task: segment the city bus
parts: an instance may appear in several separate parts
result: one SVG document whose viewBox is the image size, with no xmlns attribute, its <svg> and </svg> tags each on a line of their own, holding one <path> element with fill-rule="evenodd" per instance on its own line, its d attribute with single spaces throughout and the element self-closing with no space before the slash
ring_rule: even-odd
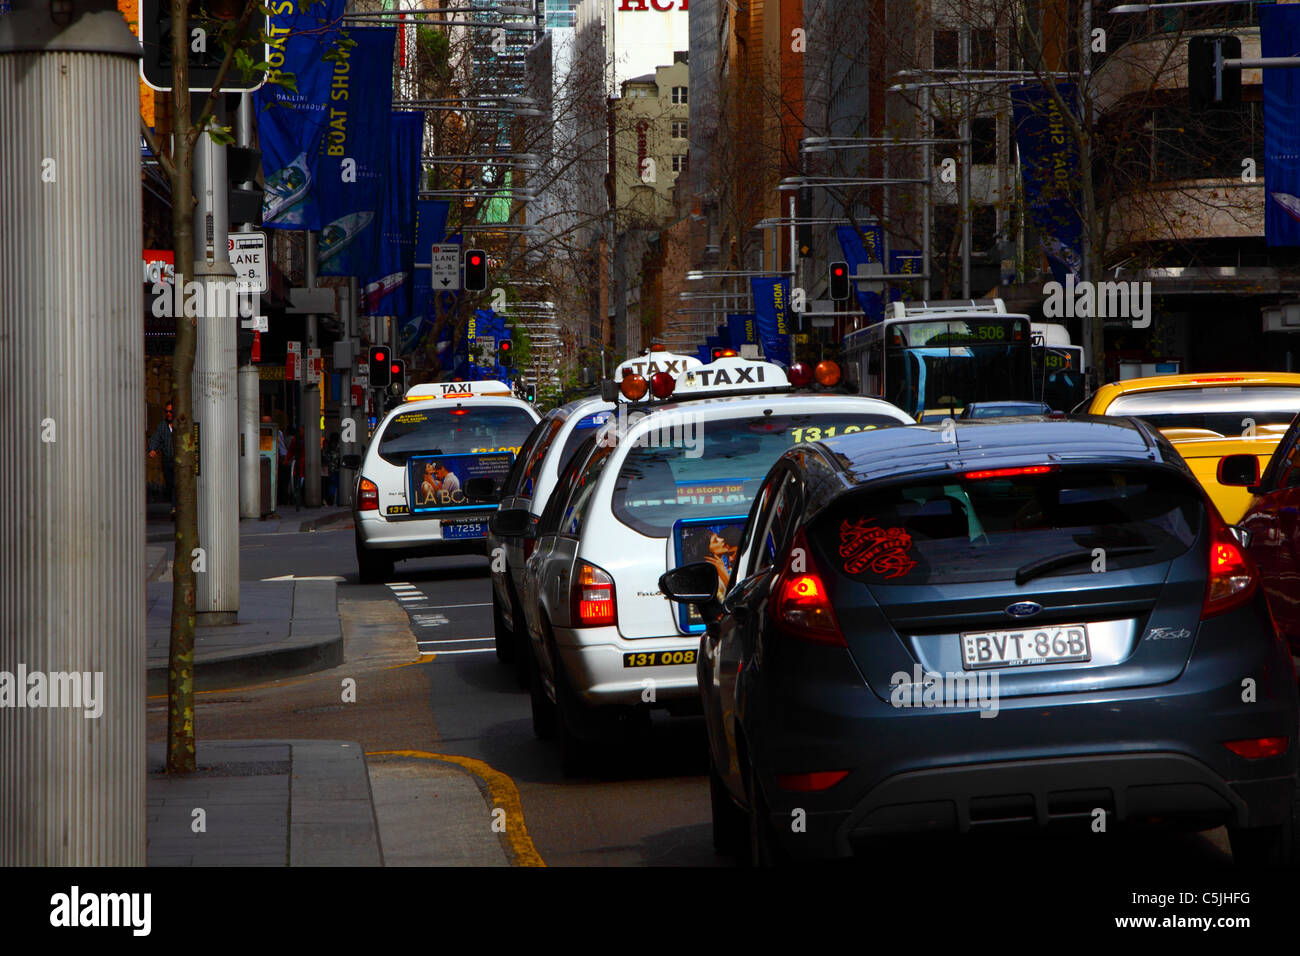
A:
<svg viewBox="0 0 1300 956">
<path fill-rule="evenodd" d="M 923 423 L 958 416 L 967 403 L 1027 399 L 1039 394 L 1033 383 L 1031 322 L 1027 315 L 1008 313 L 1001 299 L 948 302 L 891 303 L 884 319 L 844 337 L 841 357 L 849 379 L 864 394 L 881 396 Z"/>
<path fill-rule="evenodd" d="M 1055 411 L 1070 412 L 1084 400 L 1086 392 L 1082 346 L 1072 344 L 1068 331 L 1063 325 L 1048 323 L 1031 323 L 1034 398 L 1047 404 Z"/>
</svg>

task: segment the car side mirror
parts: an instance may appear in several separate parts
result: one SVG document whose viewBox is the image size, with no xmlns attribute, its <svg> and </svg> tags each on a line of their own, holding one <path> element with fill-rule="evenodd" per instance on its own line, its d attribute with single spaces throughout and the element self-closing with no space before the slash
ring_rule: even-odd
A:
<svg viewBox="0 0 1300 956">
<path fill-rule="evenodd" d="M 1227 486 L 1249 487 L 1258 483 L 1260 479 L 1259 466 L 1257 456 L 1250 454 L 1236 454 L 1223 457 L 1218 464 L 1217 473 L 1217 479 L 1220 484 Z"/>
<path fill-rule="evenodd" d="M 466 496 L 469 500 L 478 502 L 491 501 L 496 497 L 496 483 L 494 479 L 488 476 L 478 476 L 467 480 L 464 487 Z"/>
<path fill-rule="evenodd" d="M 348 454 L 342 456 L 340 460 L 341 467 L 350 470 L 358 470 L 361 465 L 361 456 L 356 454 Z"/>
<path fill-rule="evenodd" d="M 721 614 L 722 606 L 717 598 L 718 572 L 710 562 L 697 562 L 672 569 L 659 577 L 659 588 L 668 599 L 675 602 L 695 605 L 706 621 L 714 620 Z"/>
<path fill-rule="evenodd" d="M 489 531 L 495 535 L 505 537 L 518 537 L 533 536 L 528 533 L 533 529 L 530 511 L 520 508 L 497 511 L 490 516 L 488 521 Z"/>
</svg>

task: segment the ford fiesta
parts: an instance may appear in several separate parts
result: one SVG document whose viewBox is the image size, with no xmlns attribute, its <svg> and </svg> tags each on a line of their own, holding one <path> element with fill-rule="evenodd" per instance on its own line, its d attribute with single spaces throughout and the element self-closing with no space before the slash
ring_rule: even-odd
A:
<svg viewBox="0 0 1300 956">
<path fill-rule="evenodd" d="M 1171 444 L 1142 420 L 1090 418 L 1081 420 L 1028 419 L 880 429 L 796 446 L 783 454 L 755 494 L 727 591 L 719 602 L 707 564 L 683 565 L 660 578 L 665 594 L 696 606 L 709 623 L 696 662 L 710 746 L 715 842 L 763 861 L 851 856 L 869 849 L 875 837 L 922 831 L 964 833 L 1004 826 L 1085 826 L 1101 813 L 1121 826 L 1161 821 L 1198 829 L 1226 824 L 1237 861 L 1295 861 L 1300 837 L 1297 796 L 1297 687 L 1290 652 L 1274 631 L 1255 567 Z M 805 810 L 804 829 L 792 828 L 792 812 Z"/>
</svg>

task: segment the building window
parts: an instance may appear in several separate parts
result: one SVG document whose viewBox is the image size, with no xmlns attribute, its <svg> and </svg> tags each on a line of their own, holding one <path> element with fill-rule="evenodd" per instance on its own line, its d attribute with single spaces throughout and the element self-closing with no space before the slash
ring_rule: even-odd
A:
<svg viewBox="0 0 1300 956">
<path fill-rule="evenodd" d="M 688 125 L 686 121 L 673 121 L 671 124 L 671 134 L 673 138 L 684 139 L 688 138 L 687 129 Z"/>
<path fill-rule="evenodd" d="M 684 86 L 674 86 L 671 91 L 671 103 L 680 105 L 688 103 L 688 88 Z"/>
<path fill-rule="evenodd" d="M 995 164 L 997 160 L 997 125 L 995 117 L 977 117 L 971 121 L 970 127 L 971 133 L 971 155 L 973 164 Z"/>
<path fill-rule="evenodd" d="M 938 30 L 934 32 L 933 69 L 960 69 L 959 52 L 959 33 L 955 30 Z"/>
<path fill-rule="evenodd" d="M 672 156 L 672 170 L 675 172 L 682 172 L 686 170 L 687 166 L 687 157 L 683 154 L 676 154 Z"/>
</svg>

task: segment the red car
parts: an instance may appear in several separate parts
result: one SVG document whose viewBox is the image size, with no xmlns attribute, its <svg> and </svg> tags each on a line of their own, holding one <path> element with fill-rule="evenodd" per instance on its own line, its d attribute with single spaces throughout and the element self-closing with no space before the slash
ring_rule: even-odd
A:
<svg viewBox="0 0 1300 956">
<path fill-rule="evenodd" d="M 1239 525 L 1250 532 L 1248 552 L 1259 568 L 1271 611 L 1279 632 L 1287 639 L 1298 668 L 1300 668 L 1300 416 L 1296 416 L 1275 451 L 1261 479 L 1247 489 L 1254 495 Z"/>
</svg>

